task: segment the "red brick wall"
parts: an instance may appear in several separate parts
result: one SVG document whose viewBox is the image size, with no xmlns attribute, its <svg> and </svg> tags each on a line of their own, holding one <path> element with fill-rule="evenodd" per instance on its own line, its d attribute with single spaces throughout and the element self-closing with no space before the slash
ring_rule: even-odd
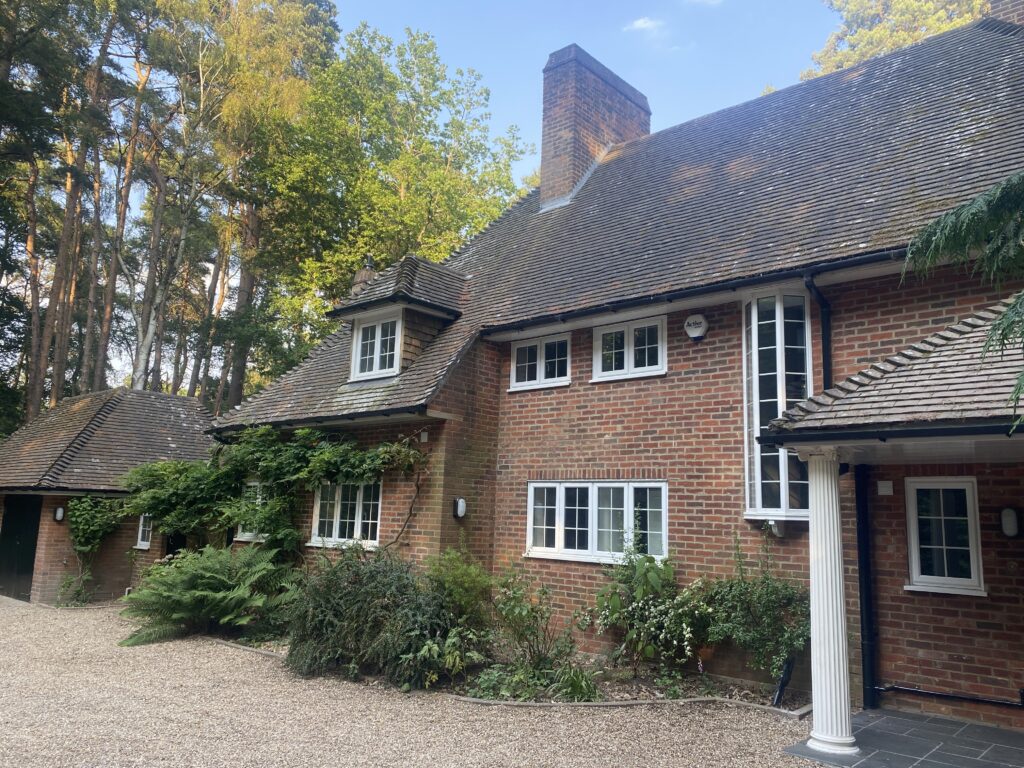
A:
<svg viewBox="0 0 1024 768">
<path fill-rule="evenodd" d="M 999 515 L 1004 506 L 1020 509 L 1024 491 L 1024 468 L 1020 465 L 968 465 L 889 466 L 872 468 L 870 499 L 872 513 L 879 648 L 878 673 L 882 684 L 897 684 L 937 691 L 1015 700 L 1024 683 L 1024 537 L 1009 539 L 1002 535 Z M 904 479 L 911 476 L 972 476 L 977 478 L 983 571 L 987 597 L 904 591 L 909 572 Z M 1024 711 L 888 694 L 882 700 L 887 704 L 986 720 L 992 723 L 1024 728 Z M 893 496 L 877 496 L 876 480 L 892 480 Z"/>
<path fill-rule="evenodd" d="M 1024 0 L 992 0 L 990 14 L 988 15 L 1017 24 L 1024 24 Z"/>
</svg>

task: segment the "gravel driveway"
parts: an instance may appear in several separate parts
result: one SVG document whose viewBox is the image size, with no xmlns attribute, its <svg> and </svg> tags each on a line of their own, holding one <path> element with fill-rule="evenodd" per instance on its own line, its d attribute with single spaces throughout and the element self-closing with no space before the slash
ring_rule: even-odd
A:
<svg viewBox="0 0 1024 768">
<path fill-rule="evenodd" d="M 809 768 L 810 763 L 782 754 L 779 749 L 807 736 L 808 725 L 747 708 L 686 704 L 623 708 L 527 708 L 485 707 L 454 701 L 439 693 L 405 695 L 390 689 L 335 680 L 301 680 L 290 675 L 277 660 L 199 638 L 129 649 L 115 645 L 130 629 L 113 608 L 54 610 L 0 598 L 0 765 L 4 768 L 142 766 L 392 766 L 700 766 L 741 766 Z"/>
</svg>

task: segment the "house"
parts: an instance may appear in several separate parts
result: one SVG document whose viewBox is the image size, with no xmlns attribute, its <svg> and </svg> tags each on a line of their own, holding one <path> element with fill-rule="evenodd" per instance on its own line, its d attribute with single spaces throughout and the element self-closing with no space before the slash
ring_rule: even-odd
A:
<svg viewBox="0 0 1024 768">
<path fill-rule="evenodd" d="M 564 617 L 590 605 L 603 580 L 602 568 L 630 546 L 675 560 L 681 579 L 733 572 L 733 541 L 754 552 L 767 525 L 774 535 L 775 567 L 812 583 L 812 674 L 816 712 L 813 748 L 839 754 L 856 750 L 850 719 L 851 703 L 906 705 L 1024 728 L 1017 692 L 1024 684 L 1022 543 L 1000 532 L 1002 508 L 1018 508 L 1023 482 L 1016 440 L 982 434 L 995 449 L 974 452 L 978 434 L 935 433 L 928 448 L 914 453 L 878 439 L 874 417 L 958 424 L 988 418 L 988 429 L 1007 429 L 1006 373 L 1021 361 L 1006 357 L 997 378 L 991 358 L 957 357 L 958 372 L 948 377 L 933 335 L 979 333 L 984 311 L 1023 286 L 994 287 L 948 266 L 927 277 L 902 274 L 907 245 L 925 224 L 1023 168 L 1024 159 L 1024 3 L 995 0 L 990 17 L 880 58 L 651 134 L 649 104 L 639 92 L 574 44 L 551 55 L 544 70 L 541 184 L 441 266 L 410 256 L 379 274 L 361 273 L 352 297 L 334 310 L 340 328 L 298 366 L 215 423 L 221 438 L 253 424 L 338 430 L 365 444 L 411 434 L 431 453 L 429 472 L 416 480 L 387 476 L 361 487 L 325 483 L 305 501 L 309 551 L 318 552 L 361 537 L 419 559 L 462 541 L 496 572 L 518 567 L 547 583 Z M 938 549 L 936 520 L 962 519 L 966 503 L 970 547 Z M 862 626 L 861 605 L 873 597 L 872 619 Z M 938 370 L 892 360 L 932 359 Z M 951 521 L 950 540 L 963 541 L 963 525 Z M 956 512 L 924 505 L 948 497 Z M 955 558 L 936 579 L 938 556 Z"/>
<path fill-rule="evenodd" d="M 33 602 L 53 603 L 59 600 L 62 581 L 79 573 L 65 513 L 70 499 L 83 496 L 116 497 L 126 495 L 121 480 L 135 466 L 159 460 L 206 460 L 212 441 L 205 432 L 211 427 L 211 418 L 196 399 L 119 388 L 68 398 L 19 429 L 0 444 L 0 594 Z M 183 546 L 154 530 L 150 520 L 129 517 L 102 544 L 93 561 L 93 580 L 88 586 L 95 598 L 122 596 L 143 567 Z"/>
</svg>

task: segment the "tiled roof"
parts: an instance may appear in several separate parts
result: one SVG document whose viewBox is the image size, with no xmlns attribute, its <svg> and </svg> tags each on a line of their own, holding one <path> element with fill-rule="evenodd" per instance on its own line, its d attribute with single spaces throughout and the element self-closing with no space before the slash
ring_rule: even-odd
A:
<svg viewBox="0 0 1024 768">
<path fill-rule="evenodd" d="M 394 302 L 404 302 L 437 310 L 454 318 L 461 314 L 461 305 L 466 277 L 447 266 L 428 261 L 410 254 L 387 269 L 374 279 L 357 295 L 331 311 L 331 316 L 346 316 L 383 304 Z"/>
<path fill-rule="evenodd" d="M 58 489 L 76 491 L 119 491 L 121 478 L 131 469 L 147 462 L 171 459 L 198 460 L 207 458 L 211 440 L 204 432 L 210 427 L 210 417 L 197 399 L 120 388 L 65 399 L 18 430 L 0 444 L 0 489 Z"/>
<path fill-rule="evenodd" d="M 1008 302 L 1001 303 L 974 314 L 839 383 L 835 387 L 799 403 L 770 424 L 773 432 L 795 434 L 850 429 L 961 425 L 983 423 L 1009 424 L 1016 418 L 1010 399 L 1019 375 L 1024 369 L 1024 353 L 1019 345 L 985 351 L 992 322 L 1007 309 Z"/>
<path fill-rule="evenodd" d="M 988 19 L 837 73 L 820 77 L 610 149 L 569 204 L 541 212 L 534 190 L 445 263 L 467 278 L 459 319 L 443 330 L 411 366 L 386 383 L 348 383 L 349 331 L 337 332 L 297 368 L 218 421 L 218 426 L 362 415 L 370 411 L 398 411 L 424 407 L 453 364 L 482 330 L 546 321 L 571 312 L 597 312 L 629 302 L 658 306 L 658 299 L 679 292 L 698 292 L 834 263 L 864 254 L 902 248 L 935 216 L 970 199 L 1024 167 L 1024 27 Z"/>
</svg>

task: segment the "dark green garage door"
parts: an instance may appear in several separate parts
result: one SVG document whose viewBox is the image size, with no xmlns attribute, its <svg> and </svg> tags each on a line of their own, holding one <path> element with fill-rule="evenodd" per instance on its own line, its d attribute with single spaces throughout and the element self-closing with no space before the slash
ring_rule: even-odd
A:
<svg viewBox="0 0 1024 768">
<path fill-rule="evenodd" d="M 0 522 L 0 595 L 29 601 L 40 520 L 42 496 L 7 496 L 4 500 L 3 518 Z"/>
</svg>

